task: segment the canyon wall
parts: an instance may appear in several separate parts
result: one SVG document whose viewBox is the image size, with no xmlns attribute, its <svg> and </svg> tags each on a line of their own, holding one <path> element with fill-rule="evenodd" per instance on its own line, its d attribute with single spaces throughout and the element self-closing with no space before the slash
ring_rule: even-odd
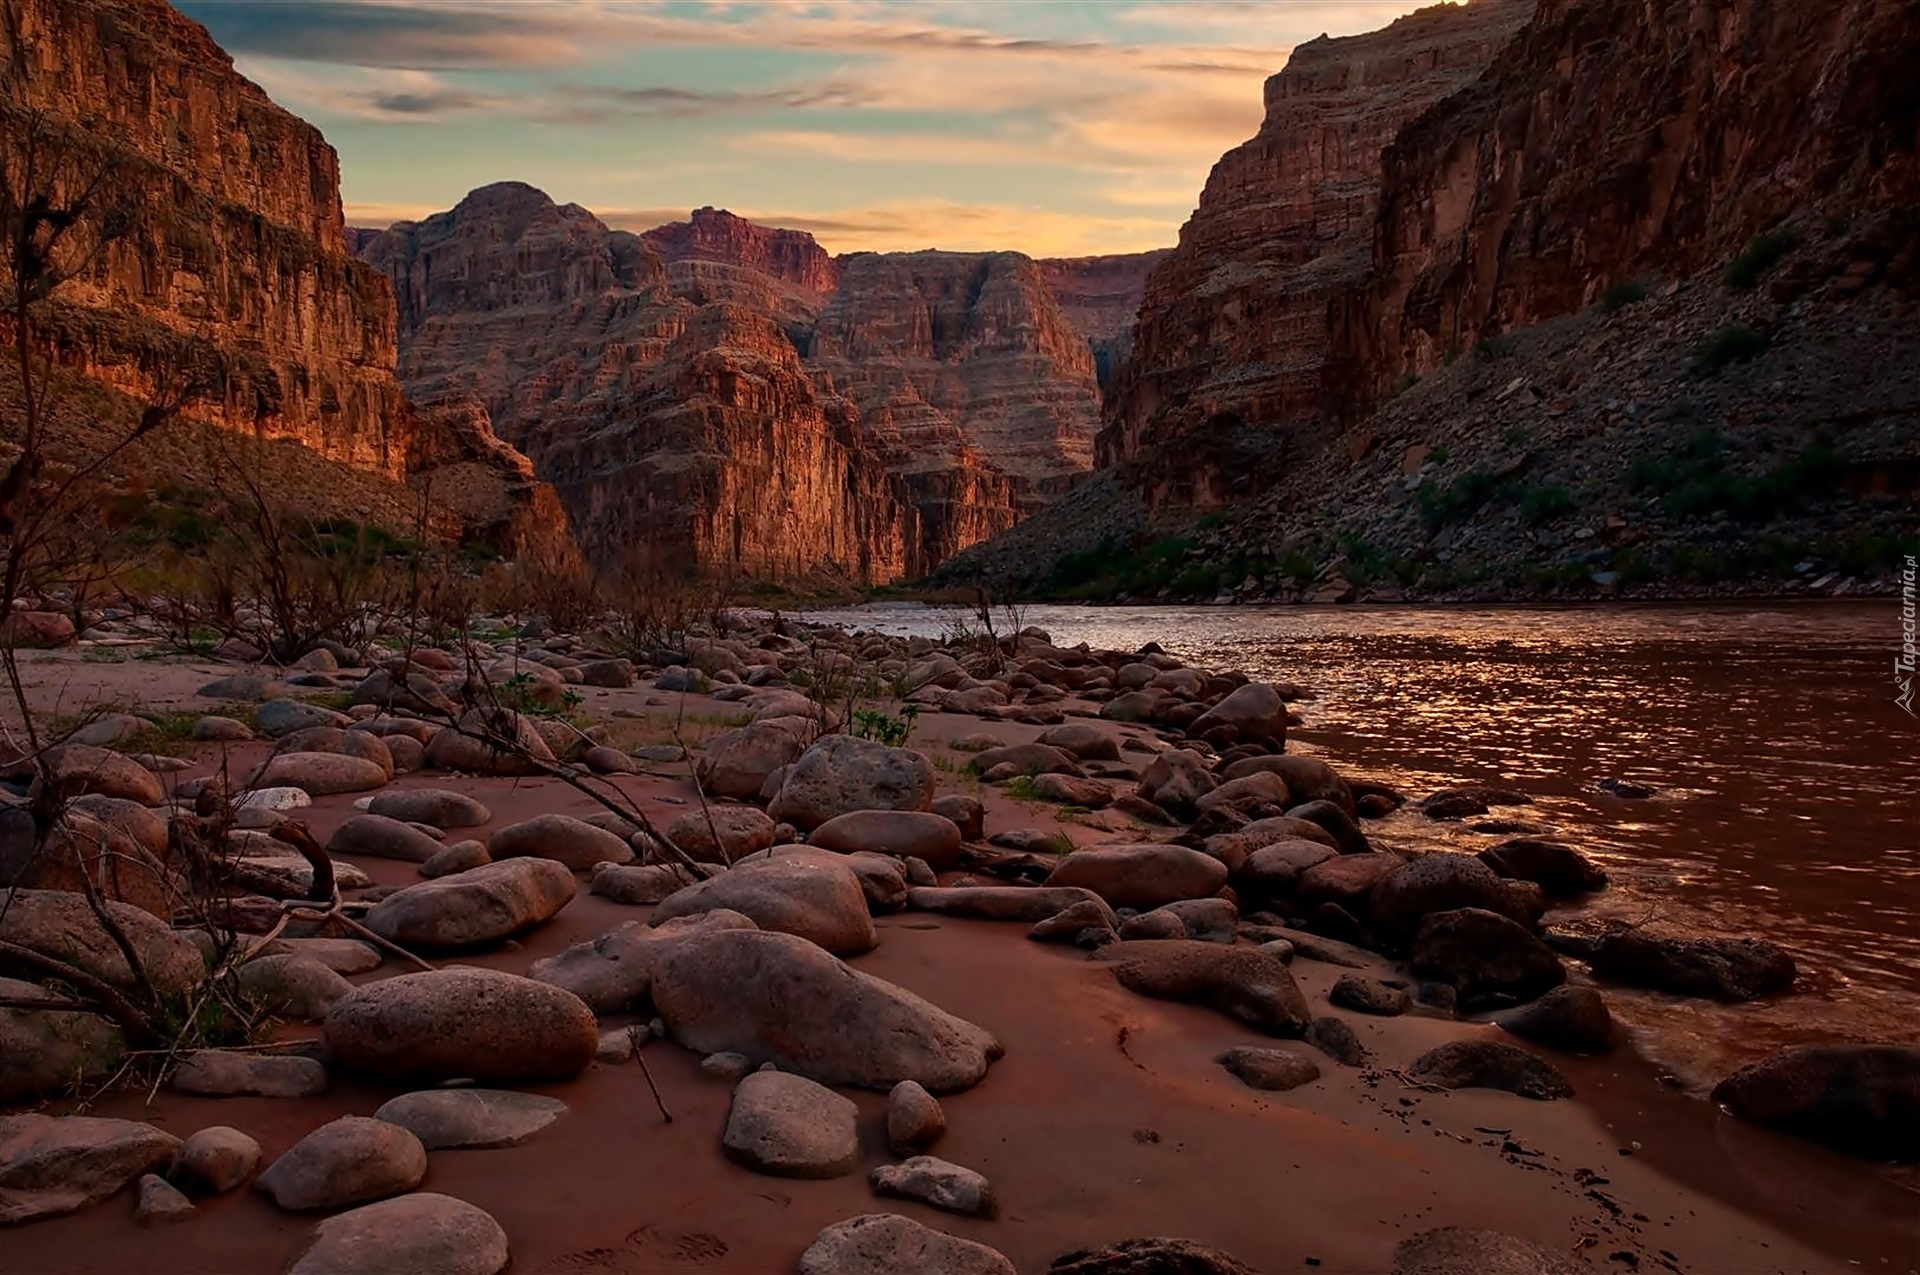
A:
<svg viewBox="0 0 1920 1275">
<path fill-rule="evenodd" d="M 40 150 L 40 164 L 62 160 L 84 179 L 106 172 L 107 205 L 129 214 L 129 227 L 58 294 L 37 322 L 42 347 L 60 366 L 138 399 L 200 382 L 188 414 L 252 437 L 295 441 L 325 460 L 402 484 L 454 473 L 487 514 L 475 521 L 435 508 L 432 524 L 445 535 L 486 540 L 503 551 L 565 539 L 566 527 L 535 527 L 525 513 L 543 502 L 537 484 L 483 427 L 453 430 L 412 410 L 396 378 L 396 317 L 385 276 L 352 256 L 340 204 L 338 158 L 317 130 L 272 103 L 200 27 L 158 0 L 8 0 L 2 110 L 6 111 L 5 149 L 21 155 L 33 117 L 54 146 Z M 274 475 L 259 476 L 271 495 Z"/>
<path fill-rule="evenodd" d="M 1168 249 L 1137 253 L 1073 258 L 1040 259 L 1037 266 L 1068 321 L 1086 337 L 1093 352 L 1097 380 L 1103 394 L 1110 390 L 1113 377 L 1130 351 L 1137 317 L 1151 271 L 1170 254 Z"/>
<path fill-rule="evenodd" d="M 1329 311 L 1335 300 L 1367 276 L 1381 185 L 1380 153 L 1409 122 L 1476 79 L 1532 14 L 1534 0 L 1476 0 L 1421 10 L 1371 34 L 1303 43 L 1265 89 L 1265 117 L 1258 134 L 1216 164 L 1176 248 L 1150 273 L 1130 354 L 1115 376 L 1098 444 L 1100 466 L 1133 466 L 1154 504 L 1207 508 L 1246 498 L 1266 482 L 1326 406 L 1323 376 L 1331 351 Z"/>
<path fill-rule="evenodd" d="M 1681 0 L 1656 7 L 1643 0 L 1543 0 L 1536 18 L 1482 79 L 1405 130 L 1383 156 L 1383 200 L 1370 252 L 1371 279 L 1336 312 L 1337 392 L 1352 412 L 1377 399 L 1383 390 L 1490 336 L 1591 304 L 1610 285 L 1651 272 L 1685 275 L 1716 265 L 1791 213 L 1846 227 L 1852 243 L 1830 256 L 1864 283 L 1891 276 L 1910 287 L 1919 277 L 1920 201 L 1920 3 L 1915 0 Z"/>
<path fill-rule="evenodd" d="M 1070 318 L 1043 266 L 1018 253 L 855 254 L 831 259 L 806 233 L 769 229 L 717 209 L 636 235 L 611 229 L 579 206 L 558 206 L 534 188 L 509 182 L 475 191 L 452 212 L 398 226 L 362 245 L 363 257 L 391 277 L 398 309 L 403 381 L 422 402 L 473 397 L 557 488 L 590 552 L 609 560 L 634 543 L 671 546 L 699 564 L 777 580 L 822 572 L 864 582 L 920 575 L 960 550 L 1004 530 L 1066 489 L 1090 467 L 1099 399 L 1092 341 Z M 1109 340 L 1120 339 L 1127 270 L 1100 282 L 1098 262 L 1080 263 L 1083 311 L 1100 314 Z"/>
</svg>

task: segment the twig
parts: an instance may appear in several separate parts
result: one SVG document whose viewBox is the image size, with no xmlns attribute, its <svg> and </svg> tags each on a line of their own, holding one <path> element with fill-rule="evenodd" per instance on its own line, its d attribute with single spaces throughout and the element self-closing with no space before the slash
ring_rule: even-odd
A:
<svg viewBox="0 0 1920 1275">
<path fill-rule="evenodd" d="M 675 1119 L 668 1109 L 656 1084 L 644 1057 L 638 1027 L 631 1026 L 626 1030 L 633 1047 L 633 1055 L 641 1070 L 665 1123 L 672 1123 Z"/>
</svg>

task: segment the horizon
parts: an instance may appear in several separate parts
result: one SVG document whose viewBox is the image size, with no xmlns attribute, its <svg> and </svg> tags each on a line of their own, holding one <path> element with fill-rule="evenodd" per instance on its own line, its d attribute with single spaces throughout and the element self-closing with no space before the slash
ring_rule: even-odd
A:
<svg viewBox="0 0 1920 1275">
<path fill-rule="evenodd" d="M 763 226 L 808 232 L 832 255 L 866 251 L 1019 251 L 1035 257 L 1083 257 L 1170 248 L 1218 157 L 1256 134 L 1263 114 L 1262 85 L 1303 41 L 1376 29 L 1422 6 L 1421 0 L 1301 0 L 1289 3 L 1042 0 L 925 5 L 896 0 L 516 0 L 182 0 L 180 10 L 201 23 L 275 101 L 317 126 L 340 154 L 347 224 L 376 230 L 450 209 L 472 190 L 512 180 L 588 209 L 612 228 L 641 232 L 716 207 Z"/>
</svg>

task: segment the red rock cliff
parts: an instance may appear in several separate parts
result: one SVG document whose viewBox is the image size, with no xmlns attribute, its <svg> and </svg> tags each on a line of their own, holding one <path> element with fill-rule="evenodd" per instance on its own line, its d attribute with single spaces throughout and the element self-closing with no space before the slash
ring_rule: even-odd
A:
<svg viewBox="0 0 1920 1275">
<path fill-rule="evenodd" d="M 394 376 L 395 330 L 385 279 L 346 253 L 336 154 L 315 129 L 270 102 L 200 27 L 157 0 L 17 0 L 26 74 L 7 76 L 7 103 L 84 129 L 96 148 L 122 162 L 145 209 L 135 232 L 114 244 L 88 276 L 67 287 L 48 336 L 62 362 L 136 395 L 152 388 L 153 373 L 183 341 L 211 352 L 221 383 L 204 412 L 230 428 L 297 440 L 329 459 L 399 478 L 405 475 L 416 428 Z"/>
<path fill-rule="evenodd" d="M 541 476 L 555 485 L 589 553 L 607 561 L 638 543 L 706 565 L 779 580 L 826 571 L 861 580 L 894 578 L 918 567 L 919 520 L 853 438 L 846 405 L 817 395 L 771 299 L 791 293 L 789 282 L 729 263 L 686 259 L 670 265 L 654 241 L 608 228 L 579 206 L 558 206 L 533 187 L 509 183 L 478 189 L 454 209 L 417 223 L 400 223 L 366 246 L 367 259 L 394 279 L 403 341 L 402 371 L 410 390 L 428 402 L 469 394 L 481 400 L 504 435 L 527 452 Z"/>
<path fill-rule="evenodd" d="M 1285 68 L 1265 85 L 1266 116 L 1258 134 L 1217 163 L 1177 246 L 1148 279 L 1130 355 L 1120 369 L 1106 406 L 1097 455 L 1101 467 L 1147 462 L 1139 475 L 1155 502 L 1206 507 L 1245 497 L 1281 459 L 1273 434 L 1315 419 L 1323 406 L 1323 371 L 1330 353 L 1328 312 L 1331 301 L 1366 276 L 1379 193 L 1381 152 L 1410 120 L 1476 79 L 1532 12 L 1532 0 L 1474 0 L 1424 9 L 1374 33 L 1336 40 L 1323 37 L 1297 48 Z"/>
<path fill-rule="evenodd" d="M 1482 79 L 1408 128 L 1384 156 L 1384 197 L 1371 252 L 1372 277 L 1338 313 L 1339 389 L 1347 411 L 1362 410 L 1381 390 L 1490 334 L 1579 309 L 1612 283 L 1652 271 L 1683 275 L 1714 266 L 1790 213 L 1824 214 L 1853 228 L 1856 260 L 1868 271 L 1919 282 L 1920 182 L 1920 0 L 1675 0 L 1543 0 L 1537 18 Z"/>
<path fill-rule="evenodd" d="M 1136 322 L 1149 274 L 1171 251 L 1163 249 L 1140 253 L 1074 258 L 1041 259 L 1037 265 L 1065 316 L 1086 337 L 1093 350 L 1097 377 L 1103 393 L 1111 388 L 1111 379 L 1130 351 Z"/>
<path fill-rule="evenodd" d="M 705 207 L 695 210 L 688 221 L 671 223 L 643 232 L 641 237 L 656 249 L 667 262 L 702 261 L 745 267 L 814 294 L 832 291 L 837 280 L 833 260 L 809 233 L 763 227 L 724 210 Z"/>
</svg>

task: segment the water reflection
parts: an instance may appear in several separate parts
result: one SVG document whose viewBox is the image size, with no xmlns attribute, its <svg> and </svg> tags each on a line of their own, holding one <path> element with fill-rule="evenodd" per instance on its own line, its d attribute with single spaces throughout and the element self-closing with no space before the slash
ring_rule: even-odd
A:
<svg viewBox="0 0 1920 1275">
<path fill-rule="evenodd" d="M 1617 998 L 1648 1051 L 1696 1088 L 1780 1043 L 1837 1038 L 1916 1040 L 1920 999 L 1920 728 L 1892 703 L 1890 669 L 1898 609 L 1882 602 L 1784 607 L 1405 608 L 1030 607 L 1024 617 L 1062 642 L 1131 649 L 1154 640 L 1185 658 L 1309 687 L 1298 739 L 1346 771 L 1387 780 L 1415 794 L 1463 782 L 1501 781 L 1525 788 L 1537 803 L 1521 813 L 1578 843 L 1607 865 L 1615 884 L 1586 911 L 1773 938 L 1793 949 L 1805 972 L 1799 994 L 1766 1006 L 1718 1007 L 1634 993 Z M 1476 849 L 1498 838 L 1404 811 L 1371 826 L 1384 843 Z M 940 634 L 954 613 L 908 603 L 831 612 L 833 620 L 898 633 Z M 1619 800 L 1594 787 L 1607 776 L 1658 787 L 1655 801 Z"/>
</svg>

